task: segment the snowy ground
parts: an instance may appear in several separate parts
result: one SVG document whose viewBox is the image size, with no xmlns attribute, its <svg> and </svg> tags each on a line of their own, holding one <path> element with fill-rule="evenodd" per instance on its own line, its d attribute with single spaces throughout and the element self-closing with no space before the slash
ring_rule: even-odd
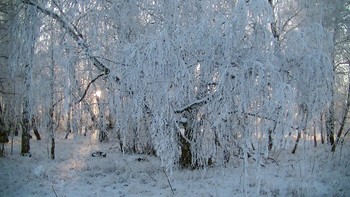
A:
<svg viewBox="0 0 350 197">
<path fill-rule="evenodd" d="M 244 196 L 244 190 L 247 196 L 350 196 L 350 143 L 345 144 L 341 156 L 339 151 L 333 155 L 326 146 L 313 148 L 300 147 L 296 155 L 290 154 L 291 150 L 282 150 L 279 155 L 275 154 L 275 162 L 271 160 L 262 161 L 266 167 L 256 168 L 257 162 L 251 162 L 248 167 L 247 176 L 244 176 L 241 165 L 230 165 L 226 167 L 213 167 L 201 170 L 175 170 L 170 178 L 170 184 L 173 189 L 173 193 L 157 157 L 141 155 L 123 155 L 118 150 L 109 148 L 113 147 L 113 142 L 101 144 L 95 142 L 95 140 L 79 136 L 66 140 L 58 139 L 56 143 L 56 159 L 52 161 L 48 156 L 48 140 L 37 141 L 33 139 L 31 143 L 32 157 L 23 157 L 19 155 L 20 146 L 19 141 L 15 141 L 14 148 L 14 154 L 10 155 L 10 145 L 6 144 L 6 151 L 8 155 L 4 158 L 0 158 L 0 196 L 31 196 L 72 197 L 79 196 L 90 197 L 101 196 L 105 197 L 112 196 Z M 107 158 L 91 157 L 91 153 L 96 150 L 107 151 Z"/>
</svg>

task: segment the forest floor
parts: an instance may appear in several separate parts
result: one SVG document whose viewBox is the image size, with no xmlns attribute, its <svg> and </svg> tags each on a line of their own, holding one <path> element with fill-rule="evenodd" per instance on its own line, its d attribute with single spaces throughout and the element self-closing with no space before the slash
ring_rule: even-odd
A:
<svg viewBox="0 0 350 197">
<path fill-rule="evenodd" d="M 20 149 L 19 138 L 14 141 L 13 155 L 10 154 L 10 144 L 6 145 L 5 150 L 8 156 L 0 158 L 0 197 L 20 196 L 71 197 L 82 196 L 86 197 L 131 196 L 315 196 L 320 197 L 325 196 L 350 196 L 350 142 L 344 144 L 343 148 L 334 154 L 330 153 L 330 147 L 322 144 L 315 148 L 310 145 L 301 144 L 296 154 L 292 155 L 289 149 L 279 151 L 274 156 L 274 160 L 270 159 L 260 162 L 264 165 L 257 168 L 258 162 L 250 161 L 245 175 L 239 157 L 236 164 L 220 167 L 211 167 L 199 170 L 174 170 L 171 176 L 165 173 L 160 164 L 159 158 L 153 156 L 132 154 L 122 154 L 112 142 L 102 144 L 91 138 L 71 135 L 70 139 L 56 139 L 56 160 L 51 160 L 48 155 L 49 145 L 48 140 L 37 141 L 32 138 L 31 145 L 31 157 L 23 157 L 19 155 Z M 107 152 L 107 157 L 92 157 L 91 153 L 98 150 Z M 169 184 L 167 177 L 171 180 Z"/>
</svg>

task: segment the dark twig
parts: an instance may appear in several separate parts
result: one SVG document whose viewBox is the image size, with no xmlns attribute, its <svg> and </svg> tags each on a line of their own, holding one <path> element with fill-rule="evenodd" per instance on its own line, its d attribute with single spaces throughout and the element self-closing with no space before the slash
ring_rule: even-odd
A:
<svg viewBox="0 0 350 197">
<path fill-rule="evenodd" d="M 274 159 L 274 158 L 270 157 L 265 158 L 271 160 L 279 166 L 278 162 Z"/>
<path fill-rule="evenodd" d="M 150 172 L 146 172 L 153 181 L 157 182 L 157 180 L 153 177 L 151 176 Z"/>
<path fill-rule="evenodd" d="M 105 75 L 105 73 L 103 73 L 99 75 L 91 81 L 90 81 L 85 90 L 83 95 L 79 100 L 77 103 L 79 103 L 84 99 L 89 88 L 92 83 L 93 83 L 99 78 Z"/>
<path fill-rule="evenodd" d="M 166 177 L 171 190 L 173 195 L 174 195 L 174 189 L 173 189 L 168 176 L 165 170 L 165 168 L 163 168 L 163 171 Z"/>
<path fill-rule="evenodd" d="M 59 197 L 56 192 L 52 184 L 52 189 L 56 197 Z"/>
</svg>

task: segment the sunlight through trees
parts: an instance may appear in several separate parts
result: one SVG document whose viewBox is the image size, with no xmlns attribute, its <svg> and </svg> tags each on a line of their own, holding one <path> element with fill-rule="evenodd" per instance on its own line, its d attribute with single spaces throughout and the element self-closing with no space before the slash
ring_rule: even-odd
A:
<svg viewBox="0 0 350 197">
<path fill-rule="evenodd" d="M 196 168 L 211 165 L 222 165 L 237 158 L 243 158 L 245 164 L 250 156 L 258 161 L 262 158 L 273 157 L 277 150 L 291 145 L 291 152 L 297 152 L 299 141 L 312 139 L 314 144 L 327 142 L 333 151 L 343 142 L 349 131 L 350 86 L 349 21 L 349 3 L 344 0 L 314 0 L 310 1 L 296 0 L 277 1 L 271 0 L 221 0 L 189 1 L 149 0 L 145 1 L 103 0 L 49 0 L 13 0 L 0 3 L 1 35 L 0 56 L 1 60 L 0 87 L 0 121 L 2 130 L 13 136 L 19 131 L 22 137 L 22 154 L 30 153 L 30 131 L 35 126 L 45 136 L 51 140 L 51 159 L 55 158 L 55 136 L 90 135 L 97 131 L 99 142 L 116 141 L 123 153 L 157 154 L 168 173 L 178 166 Z M 35 116 L 35 125 L 30 122 Z"/>
</svg>

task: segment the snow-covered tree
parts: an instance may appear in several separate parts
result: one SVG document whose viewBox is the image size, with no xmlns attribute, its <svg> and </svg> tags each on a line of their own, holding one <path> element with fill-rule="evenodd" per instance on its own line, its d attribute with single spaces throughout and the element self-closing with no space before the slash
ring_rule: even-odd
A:
<svg viewBox="0 0 350 197">
<path fill-rule="evenodd" d="M 306 1 L 242 0 L 232 1 L 220 0 L 186 1 L 153 0 L 145 1 L 79 1 L 57 0 L 44 1 L 24 0 L 18 2 L 20 14 L 16 15 L 11 26 L 13 35 L 10 39 L 13 44 L 7 70 L 12 73 L 12 80 L 17 82 L 15 93 L 22 92 L 23 109 L 17 109 L 19 115 L 23 111 L 26 115 L 22 122 L 26 125 L 25 119 L 35 115 L 39 125 L 50 124 L 50 131 L 56 128 L 66 132 L 66 139 L 70 132 L 83 133 L 99 131 L 100 141 L 107 139 L 119 141 L 121 151 L 155 154 L 160 157 L 163 166 L 170 170 L 178 164 L 183 167 L 196 167 L 210 165 L 221 165 L 241 157 L 245 158 L 253 156 L 256 160 L 272 154 L 273 149 L 285 147 L 285 135 L 297 135 L 294 153 L 303 133 L 307 134 L 315 122 L 323 123 L 320 119 L 327 110 L 332 108 L 337 80 L 334 64 L 344 62 L 347 51 L 340 56 L 339 42 L 346 38 L 347 26 L 345 15 L 336 20 L 330 20 L 326 1 Z M 347 3 L 340 0 L 337 4 L 345 14 Z M 339 30 L 333 24 L 340 25 L 343 29 Z"/>
</svg>

